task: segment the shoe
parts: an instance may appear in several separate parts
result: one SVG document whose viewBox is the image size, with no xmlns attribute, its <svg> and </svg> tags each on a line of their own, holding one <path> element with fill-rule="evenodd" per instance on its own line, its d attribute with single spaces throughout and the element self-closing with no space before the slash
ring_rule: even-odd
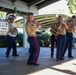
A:
<svg viewBox="0 0 76 75">
<path fill-rule="evenodd" d="M 11 55 L 14 56 L 20 56 L 17 54 L 15 55 Z"/>
<path fill-rule="evenodd" d="M 40 65 L 36 63 L 33 65 L 38 66 Z"/>
<path fill-rule="evenodd" d="M 9 55 L 6 55 L 7 58 L 9 58 Z"/>
<path fill-rule="evenodd" d="M 59 59 L 56 59 L 56 61 L 59 61 Z"/>
<path fill-rule="evenodd" d="M 27 65 L 32 65 L 39 66 L 39 64 L 35 63 L 27 63 Z"/>
<path fill-rule="evenodd" d="M 9 56 L 6 52 L 6 57 L 9 58 Z"/>
<path fill-rule="evenodd" d="M 60 58 L 60 60 L 64 60 L 64 58 Z"/>
<path fill-rule="evenodd" d="M 72 56 L 68 56 L 68 58 L 75 58 Z"/>
<path fill-rule="evenodd" d="M 51 58 L 53 58 L 53 55 L 51 55 Z"/>
</svg>

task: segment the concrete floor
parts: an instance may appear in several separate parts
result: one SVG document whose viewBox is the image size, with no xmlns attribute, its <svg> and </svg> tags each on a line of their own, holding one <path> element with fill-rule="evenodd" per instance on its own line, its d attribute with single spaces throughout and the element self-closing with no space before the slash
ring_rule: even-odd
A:
<svg viewBox="0 0 76 75">
<path fill-rule="evenodd" d="M 65 55 L 65 60 L 56 61 L 56 55 L 55 57 L 56 53 L 56 49 L 54 53 L 54 58 L 51 58 L 50 55 L 50 48 L 41 48 L 40 54 L 39 56 L 38 63 L 40 64 L 39 66 L 35 66 L 31 65 L 30 66 L 25 63 L 27 63 L 28 55 L 29 57 L 28 49 L 27 49 L 20 47 L 21 48 L 17 48 L 19 56 L 20 57 L 13 57 L 12 55 L 12 51 L 10 54 L 9 58 L 6 58 L 5 54 L 6 50 L 6 48 L 0 48 L 0 75 L 76 75 L 76 51 L 74 48 L 73 50 L 73 54 L 74 58 L 68 58 L 67 55 L 67 51 Z"/>
</svg>

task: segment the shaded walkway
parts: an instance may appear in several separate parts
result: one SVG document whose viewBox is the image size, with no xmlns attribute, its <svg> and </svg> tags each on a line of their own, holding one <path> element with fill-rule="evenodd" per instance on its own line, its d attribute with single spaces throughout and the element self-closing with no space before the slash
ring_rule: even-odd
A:
<svg viewBox="0 0 76 75">
<path fill-rule="evenodd" d="M 11 53 L 9 57 L 10 58 L 6 58 L 5 54 L 6 48 L 0 48 L 0 75 L 76 75 L 76 50 L 73 50 L 73 54 L 74 58 L 72 59 L 67 57 L 67 53 L 66 51 L 65 60 L 56 61 L 55 55 L 56 53 L 55 54 L 56 50 L 54 53 L 54 58 L 51 58 L 50 55 L 50 48 L 41 48 L 41 50 L 38 62 L 40 64 L 39 66 L 35 66 L 31 65 L 30 66 L 25 63 L 27 63 L 28 55 L 29 57 L 28 49 L 26 49 L 21 47 L 16 49 L 18 49 L 18 51 L 19 57 L 13 57 L 12 55 L 12 51 Z"/>
</svg>

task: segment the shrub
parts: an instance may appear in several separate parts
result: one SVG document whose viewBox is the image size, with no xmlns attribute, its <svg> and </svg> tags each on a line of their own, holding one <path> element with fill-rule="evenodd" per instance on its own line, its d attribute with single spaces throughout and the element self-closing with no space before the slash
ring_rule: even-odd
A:
<svg viewBox="0 0 76 75">
<path fill-rule="evenodd" d="M 16 38 L 17 46 L 21 47 L 22 45 L 23 47 L 23 34 L 22 33 L 18 33 Z M 7 47 L 7 43 L 6 36 L 0 36 L 0 47 Z"/>
<path fill-rule="evenodd" d="M 50 35 L 46 33 L 42 34 L 41 36 L 37 36 L 38 39 L 41 47 L 49 47 L 50 45 Z"/>
</svg>

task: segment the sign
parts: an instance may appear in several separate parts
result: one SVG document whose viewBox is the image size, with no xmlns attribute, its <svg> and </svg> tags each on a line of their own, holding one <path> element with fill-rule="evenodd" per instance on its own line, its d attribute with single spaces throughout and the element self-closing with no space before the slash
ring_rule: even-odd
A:
<svg viewBox="0 0 76 75">
<path fill-rule="evenodd" d="M 0 35 L 5 36 L 7 35 L 8 31 L 8 21 L 4 19 L 0 19 Z"/>
</svg>

